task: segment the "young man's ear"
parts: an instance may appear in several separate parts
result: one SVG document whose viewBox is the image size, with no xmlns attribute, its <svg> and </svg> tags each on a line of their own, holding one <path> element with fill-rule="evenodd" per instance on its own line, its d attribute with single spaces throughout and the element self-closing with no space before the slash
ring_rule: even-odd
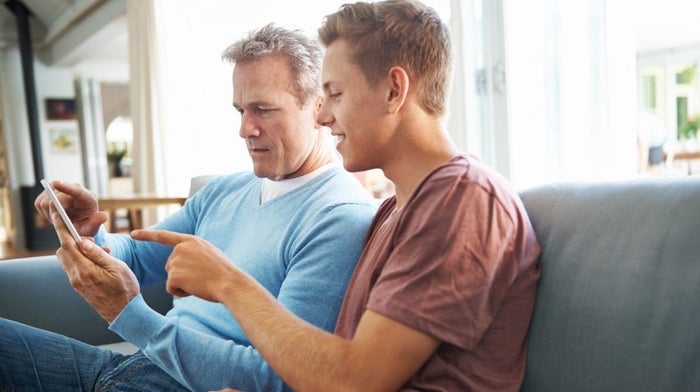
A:
<svg viewBox="0 0 700 392">
<path fill-rule="evenodd" d="M 391 68 L 388 73 L 387 77 L 389 84 L 389 91 L 387 95 L 387 108 L 390 114 L 396 113 L 403 105 L 406 99 L 410 85 L 410 80 L 406 71 L 401 67 L 396 66 Z"/>
</svg>

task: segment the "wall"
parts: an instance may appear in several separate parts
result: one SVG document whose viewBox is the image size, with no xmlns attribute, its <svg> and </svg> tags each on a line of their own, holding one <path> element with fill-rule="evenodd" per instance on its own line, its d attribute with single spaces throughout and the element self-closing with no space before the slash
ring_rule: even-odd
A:
<svg viewBox="0 0 700 392">
<path fill-rule="evenodd" d="M 36 61 L 34 71 L 39 113 L 39 124 L 45 175 L 49 179 L 60 178 L 70 181 L 82 181 L 81 155 L 76 120 L 47 120 L 46 115 L 45 98 L 74 98 L 73 79 L 73 72 L 70 68 L 47 67 Z M 0 87 L 5 115 L 5 122 L 10 172 L 10 188 L 15 189 L 21 186 L 34 184 L 30 137 L 26 109 L 23 79 L 19 53 L 15 48 L 3 52 L 0 73 Z M 51 146 L 51 135 L 59 130 L 75 130 L 75 147 L 59 149 Z"/>
<path fill-rule="evenodd" d="M 36 85 L 40 111 L 39 115 L 41 139 L 44 164 L 44 172 L 47 179 L 59 179 L 74 182 L 83 182 L 82 158 L 77 118 L 66 120 L 52 120 L 47 118 L 46 111 L 46 98 L 62 98 L 75 99 L 73 84 L 73 71 L 69 68 L 47 67 L 40 63 L 36 64 Z M 62 144 L 58 139 L 59 135 L 69 140 Z"/>
<path fill-rule="evenodd" d="M 16 242 L 21 248 L 25 245 L 24 225 L 21 219 L 22 203 L 20 199 L 20 187 L 35 185 L 31 148 L 31 143 L 26 108 L 21 58 L 18 49 L 8 49 L 2 52 L 0 72 L 0 96 L 2 100 L 7 153 L 12 220 L 16 223 Z M 50 127 L 57 132 L 62 129 L 68 129 L 72 126 L 76 128 L 68 119 L 55 123 L 46 123 L 43 100 L 48 94 L 53 97 L 68 98 L 72 97 L 70 73 L 63 69 L 48 69 L 35 62 L 34 72 L 36 85 L 43 87 L 37 89 L 40 134 L 45 174 L 49 179 L 64 173 L 68 174 L 67 179 L 73 180 L 81 178 L 79 147 L 74 146 L 75 153 L 60 154 L 57 156 L 51 151 L 49 137 Z M 77 144 L 77 131 L 75 139 Z"/>
</svg>

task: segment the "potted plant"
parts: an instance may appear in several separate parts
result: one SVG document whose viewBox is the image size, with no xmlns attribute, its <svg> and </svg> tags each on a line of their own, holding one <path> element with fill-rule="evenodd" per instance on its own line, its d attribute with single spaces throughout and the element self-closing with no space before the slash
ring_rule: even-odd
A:
<svg viewBox="0 0 700 392">
<path fill-rule="evenodd" d="M 689 119 L 682 123 L 679 129 L 679 133 L 680 139 L 687 140 L 693 140 L 697 139 L 698 130 L 700 127 L 700 116 L 696 116 L 693 118 Z"/>
<path fill-rule="evenodd" d="M 123 176 L 122 166 L 121 165 L 123 160 L 127 153 L 126 146 L 121 147 L 113 146 L 107 154 L 107 158 L 110 169 L 111 174 L 115 177 L 119 177 Z"/>
</svg>

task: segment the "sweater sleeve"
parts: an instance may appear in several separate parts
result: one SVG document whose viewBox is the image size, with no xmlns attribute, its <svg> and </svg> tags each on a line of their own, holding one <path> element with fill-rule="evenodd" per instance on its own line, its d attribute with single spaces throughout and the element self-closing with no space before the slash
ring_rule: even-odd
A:
<svg viewBox="0 0 700 392">
<path fill-rule="evenodd" d="M 144 285 L 164 281 L 167 277 L 164 266 L 173 248 L 158 243 L 133 240 L 129 235 L 120 233 L 108 233 L 102 225 L 94 237 L 96 243 L 109 248 L 112 255 L 126 263 L 134 273 L 140 284 Z M 183 207 L 150 228 L 189 234 L 194 233 L 197 212 L 196 211 L 199 195 L 195 195 L 185 203 Z"/>
<path fill-rule="evenodd" d="M 110 325 L 110 329 L 139 347 L 146 356 L 191 390 L 215 390 L 227 387 L 245 390 L 285 391 L 289 389 L 253 347 L 202 333 L 177 324 L 177 320 L 171 320 L 158 314 L 147 306 L 140 296 L 135 298 Z M 313 222 L 303 226 L 288 239 L 285 251 L 289 255 L 285 278 L 277 297 L 280 303 L 299 317 L 329 332 L 333 330 L 347 285 L 361 251 L 368 224 L 375 211 L 374 207 L 368 204 L 348 204 L 333 206 L 313 214 Z"/>
</svg>

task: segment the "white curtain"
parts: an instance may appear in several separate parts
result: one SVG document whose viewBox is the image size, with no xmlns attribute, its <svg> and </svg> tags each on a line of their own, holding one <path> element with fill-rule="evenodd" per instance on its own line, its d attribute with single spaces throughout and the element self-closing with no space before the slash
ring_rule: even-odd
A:
<svg viewBox="0 0 700 392">
<path fill-rule="evenodd" d="M 129 38 L 130 90 L 130 109 L 133 125 L 133 162 L 132 175 L 134 183 L 134 192 L 142 194 L 166 194 L 166 181 L 164 175 L 164 152 L 166 123 L 163 114 L 163 96 L 167 93 L 162 77 L 163 63 L 162 45 L 160 45 L 162 24 L 161 15 L 162 0 L 128 0 L 127 7 Z M 143 218 L 144 225 L 152 224 L 158 218 L 146 213 Z"/>
<path fill-rule="evenodd" d="M 629 178 L 636 176 L 635 81 L 635 49 L 634 30 L 630 26 L 624 2 L 600 0 L 535 0 L 524 2 L 516 0 L 504 0 L 504 16 L 508 88 L 508 119 L 511 154 L 510 178 L 519 188 L 555 181 L 594 181 Z"/>
<path fill-rule="evenodd" d="M 163 176 L 158 174 L 163 173 L 163 154 L 165 119 L 162 115 L 163 95 L 167 93 L 161 77 L 163 53 L 159 44 L 161 25 L 161 21 L 158 16 L 162 0 L 128 0 L 127 7 L 129 34 L 130 83 L 130 109 L 134 129 L 133 166 L 134 190 L 138 193 L 161 193 L 165 191 L 165 182 Z"/>
<path fill-rule="evenodd" d="M 99 195 L 104 195 L 108 193 L 108 170 L 105 134 L 102 118 L 101 96 L 99 83 L 93 78 L 77 77 L 74 81 L 77 102 L 79 109 L 79 124 L 83 162 L 84 184 L 87 188 L 93 190 Z"/>
<path fill-rule="evenodd" d="M 478 42 L 481 38 L 475 16 L 473 0 L 450 0 L 450 8 L 449 27 L 451 34 L 454 56 L 452 88 L 450 94 L 447 122 L 447 129 L 459 149 L 464 152 L 468 151 L 474 154 L 482 155 L 482 146 L 479 122 L 479 117 L 477 113 L 477 102 L 478 98 L 474 87 L 476 82 L 474 70 L 480 66 L 480 60 L 476 58 Z"/>
</svg>

